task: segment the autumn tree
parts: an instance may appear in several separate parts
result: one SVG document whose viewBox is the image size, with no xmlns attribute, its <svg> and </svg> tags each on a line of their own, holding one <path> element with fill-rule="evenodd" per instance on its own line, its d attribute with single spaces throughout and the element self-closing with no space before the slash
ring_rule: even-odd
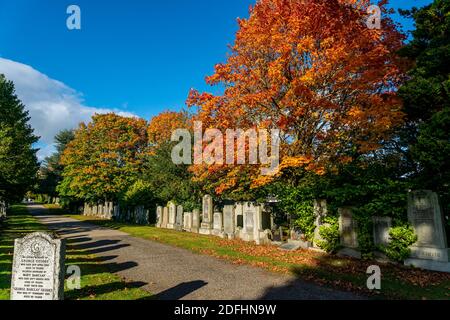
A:
<svg viewBox="0 0 450 320">
<path fill-rule="evenodd" d="M 261 0 L 251 9 L 249 18 L 238 20 L 239 28 L 227 62 L 215 65 L 215 73 L 206 79 L 208 84 L 224 86 L 223 94 L 215 95 L 191 90 L 187 105 L 200 107 L 196 120 L 202 121 L 204 127 L 225 128 L 274 128 L 282 130 L 280 174 L 289 169 L 298 167 L 321 174 L 340 163 L 345 163 L 379 148 L 381 142 L 388 138 L 395 127 L 401 124 L 404 116 L 396 91 L 403 78 L 399 62 L 395 54 L 402 45 L 403 37 L 386 13 L 384 2 L 379 4 L 383 15 L 380 29 L 370 29 L 366 24 L 369 1 L 331 0 Z M 196 175 L 205 178 L 214 174 L 221 180 L 216 190 L 220 192 L 236 187 L 241 175 L 241 171 L 250 172 L 253 186 L 269 183 L 271 178 L 258 176 L 260 172 L 256 166 L 217 166 L 196 166 Z"/>
<path fill-rule="evenodd" d="M 24 195 L 28 190 L 36 181 L 38 166 L 36 154 L 37 150 L 33 148 L 33 144 L 38 141 L 38 137 L 35 136 L 29 122 L 30 118 L 24 106 L 16 95 L 13 82 L 7 80 L 4 76 L 0 74 L 0 201 L 14 201 L 21 200 Z"/>
<path fill-rule="evenodd" d="M 147 123 L 144 119 L 124 117 L 112 113 L 103 115 L 95 115 L 90 123 L 86 124 L 82 123 L 76 131 L 74 140 L 69 143 L 62 156 L 61 163 L 64 167 L 63 174 L 63 179 L 58 188 L 59 193 L 64 196 L 92 201 L 105 200 L 117 200 L 138 178 L 142 172 L 144 157 L 147 151 Z"/>
<path fill-rule="evenodd" d="M 178 129 L 186 129 L 190 128 L 188 113 L 184 112 L 165 111 L 152 118 L 149 123 L 148 130 L 148 136 L 150 145 L 157 145 L 161 143 L 167 142 L 171 140 L 172 132 Z"/>
<path fill-rule="evenodd" d="M 155 201 L 161 205 L 173 200 L 183 205 L 188 211 L 195 206 L 197 200 L 201 198 L 197 184 L 192 179 L 192 173 L 188 170 L 189 166 L 185 164 L 175 164 L 172 159 L 172 150 L 176 143 L 171 141 L 172 136 L 172 132 L 178 129 L 192 129 L 191 118 L 188 113 L 183 111 L 179 112 L 165 111 L 152 118 L 149 123 L 148 129 L 149 143 L 151 147 L 151 151 L 147 156 L 144 166 L 143 179 L 150 187 L 155 198 Z"/>
</svg>

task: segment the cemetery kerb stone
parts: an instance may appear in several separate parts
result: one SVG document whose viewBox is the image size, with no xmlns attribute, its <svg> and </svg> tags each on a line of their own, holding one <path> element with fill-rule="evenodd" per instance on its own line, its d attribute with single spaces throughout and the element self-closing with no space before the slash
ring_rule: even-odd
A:
<svg viewBox="0 0 450 320">
<path fill-rule="evenodd" d="M 426 190 L 410 192 L 408 196 L 408 219 L 415 231 L 418 237 L 418 241 L 411 247 L 411 258 L 405 261 L 405 265 L 412 265 L 419 268 L 445 272 L 450 272 L 449 249 L 447 246 L 447 241 L 445 229 L 445 223 L 438 196 L 436 193 Z"/>
<path fill-rule="evenodd" d="M 56 238 L 46 233 L 38 232 L 30 234 L 23 238 L 15 240 L 11 287 L 11 300 L 62 300 L 64 295 L 65 257 L 65 240 Z"/>
</svg>

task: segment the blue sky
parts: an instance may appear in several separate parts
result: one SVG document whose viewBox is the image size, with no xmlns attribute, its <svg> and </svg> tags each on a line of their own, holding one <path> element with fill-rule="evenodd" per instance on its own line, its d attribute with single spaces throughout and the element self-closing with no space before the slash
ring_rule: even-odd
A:
<svg viewBox="0 0 450 320">
<path fill-rule="evenodd" d="M 40 146 L 44 148 L 40 156 L 45 155 L 45 147 L 51 144 L 51 135 L 62 126 L 74 126 L 76 121 L 85 119 L 89 113 L 96 109 L 121 111 L 125 114 L 131 113 L 148 119 L 164 110 L 182 108 L 190 88 L 212 91 L 204 83 L 204 77 L 212 72 L 214 64 L 226 60 L 227 45 L 232 43 L 237 26 L 236 17 L 248 17 L 248 9 L 256 0 L 175 0 L 169 1 L 117 0 L 113 1 L 99 0 L 0 0 L 0 58 L 6 59 L 0 70 L 18 82 L 18 96 L 28 105 L 33 105 L 32 122 L 37 123 L 37 131 L 43 137 Z M 77 4 L 82 10 L 82 30 L 70 31 L 66 28 L 66 8 L 71 4 Z M 394 8 L 407 8 L 429 4 L 429 0 L 390 1 Z M 412 23 L 396 17 L 406 30 L 411 29 Z M 45 91 L 45 98 L 38 102 L 32 100 Z M 78 108 L 83 115 L 74 114 L 73 108 Z M 48 102 L 53 107 L 45 109 L 44 102 Z M 58 115 L 59 109 L 67 112 Z M 25 75 L 30 75 L 26 82 Z"/>
</svg>

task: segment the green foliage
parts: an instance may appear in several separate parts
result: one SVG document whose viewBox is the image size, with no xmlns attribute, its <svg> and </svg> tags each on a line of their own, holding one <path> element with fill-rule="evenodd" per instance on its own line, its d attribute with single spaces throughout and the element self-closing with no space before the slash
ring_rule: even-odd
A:
<svg viewBox="0 0 450 320">
<path fill-rule="evenodd" d="M 153 209 L 154 205 L 154 198 L 150 183 L 138 180 L 133 184 L 132 184 L 124 194 L 122 198 L 122 202 L 127 206 L 139 206 L 143 205 L 144 207 Z"/>
<path fill-rule="evenodd" d="M 450 170 L 448 159 L 450 155 L 450 138 L 449 134 L 450 116 L 450 69 L 449 65 L 450 57 L 450 0 L 437 0 L 422 8 L 403 12 L 404 15 L 414 19 L 416 30 L 412 31 L 413 38 L 405 47 L 400 50 L 400 55 L 412 61 L 412 67 L 409 73 L 410 78 L 399 90 L 400 95 L 404 102 L 404 110 L 407 115 L 407 124 L 400 134 L 402 147 L 406 150 L 406 157 L 412 164 L 412 170 L 408 173 L 414 183 L 414 189 L 430 189 L 439 193 L 443 200 L 446 212 L 450 213 L 450 194 L 449 190 Z"/>
<path fill-rule="evenodd" d="M 152 191 L 156 202 L 160 205 L 164 205 L 171 200 L 188 208 L 195 207 L 201 197 L 198 185 L 192 181 L 192 175 L 188 170 L 188 166 L 183 164 L 179 165 L 174 164 L 171 158 L 171 154 L 173 143 L 162 143 L 154 148 L 152 153 L 147 158 L 145 162 L 145 167 L 143 171 L 143 176 L 142 180 L 147 184 Z"/>
<path fill-rule="evenodd" d="M 410 247 L 412 245 L 418 240 L 417 235 L 415 235 L 413 228 L 410 226 L 398 226 L 391 229 L 389 233 L 390 235 L 390 241 L 387 247 L 384 249 L 387 256 L 391 259 L 395 261 L 402 262 L 409 257 L 411 252 Z"/>
<path fill-rule="evenodd" d="M 325 224 L 319 227 L 319 233 L 322 239 L 322 240 L 317 241 L 318 246 L 322 249 L 329 253 L 333 253 L 337 252 L 340 247 L 340 242 L 339 223 L 337 218 L 333 216 L 328 216 L 330 217 L 325 217 L 324 222 Z"/>
<path fill-rule="evenodd" d="M 36 155 L 36 150 L 31 146 L 38 140 L 29 124 L 30 119 L 24 106 L 15 94 L 14 84 L 10 81 L 0 74 L 0 200 L 5 200 L 10 202 L 21 200 L 25 194 L 35 183 L 38 167 Z"/>
<path fill-rule="evenodd" d="M 35 192 L 41 194 L 45 194 L 51 196 L 58 196 L 56 189 L 62 178 L 63 167 L 60 162 L 63 153 L 67 146 L 74 138 L 74 134 L 73 130 L 61 130 L 55 137 L 55 143 L 56 151 L 50 156 L 45 158 L 45 159 L 41 165 L 39 175 L 39 182 Z"/>
</svg>

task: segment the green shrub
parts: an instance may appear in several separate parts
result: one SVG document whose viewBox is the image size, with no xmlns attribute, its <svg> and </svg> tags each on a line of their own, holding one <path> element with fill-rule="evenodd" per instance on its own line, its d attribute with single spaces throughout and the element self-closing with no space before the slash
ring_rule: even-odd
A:
<svg viewBox="0 0 450 320">
<path fill-rule="evenodd" d="M 326 217 L 324 220 L 325 224 L 319 227 L 319 234 L 323 240 L 317 241 L 318 246 L 322 249 L 329 253 L 336 253 L 340 246 L 340 241 L 339 224 L 337 218 L 333 217 Z"/>
<path fill-rule="evenodd" d="M 130 186 L 123 196 L 121 201 L 123 205 L 130 206 L 138 206 L 142 205 L 147 208 L 153 204 L 154 200 L 153 193 L 152 193 L 150 184 L 147 183 L 141 180 L 137 180 L 135 183 Z"/>
<path fill-rule="evenodd" d="M 387 256 L 391 259 L 395 261 L 402 262 L 409 257 L 411 253 L 410 246 L 414 244 L 418 239 L 414 232 L 413 228 L 410 226 L 400 226 L 391 228 L 389 233 L 390 237 L 390 242 L 384 250 Z"/>
</svg>

